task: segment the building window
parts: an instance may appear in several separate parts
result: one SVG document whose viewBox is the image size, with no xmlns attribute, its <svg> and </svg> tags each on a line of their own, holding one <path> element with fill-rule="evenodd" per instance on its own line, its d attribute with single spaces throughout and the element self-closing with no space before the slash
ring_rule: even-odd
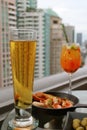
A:
<svg viewBox="0 0 87 130">
<path fill-rule="evenodd" d="M 54 24 L 58 24 L 58 21 L 54 20 L 53 22 Z"/>
</svg>

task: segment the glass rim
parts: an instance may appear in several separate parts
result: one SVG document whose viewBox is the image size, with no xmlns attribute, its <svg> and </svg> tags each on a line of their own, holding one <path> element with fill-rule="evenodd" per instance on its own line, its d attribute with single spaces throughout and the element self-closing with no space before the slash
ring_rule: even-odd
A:
<svg viewBox="0 0 87 130">
<path fill-rule="evenodd" d="M 71 46 L 73 45 L 80 46 L 80 44 L 76 42 L 71 42 L 67 43 L 63 43 L 62 45 Z"/>
<path fill-rule="evenodd" d="M 16 40 L 14 41 L 21 40 L 36 40 L 37 42 L 37 31 L 35 29 L 27 28 L 11 28 L 9 32 L 9 39 L 12 40 Z"/>
</svg>

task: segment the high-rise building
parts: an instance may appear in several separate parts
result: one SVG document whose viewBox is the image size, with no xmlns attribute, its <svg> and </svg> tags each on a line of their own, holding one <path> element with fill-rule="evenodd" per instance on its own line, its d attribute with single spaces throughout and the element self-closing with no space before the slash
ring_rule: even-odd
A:
<svg viewBox="0 0 87 130">
<path fill-rule="evenodd" d="M 26 13 L 26 20 L 24 26 L 24 27 L 36 30 L 37 34 L 37 44 L 36 55 L 35 70 L 35 75 L 34 73 L 35 78 L 40 78 L 44 76 L 45 66 L 45 60 L 44 58 L 45 50 L 44 35 L 45 35 L 44 30 L 44 14 L 43 10 L 38 10 L 34 11 L 30 10 L 32 11 Z M 19 25 L 20 28 L 23 26 Z"/>
<path fill-rule="evenodd" d="M 16 26 L 16 9 L 15 0 L 0 0 L 0 87 L 4 87 L 9 86 L 12 84 L 12 77 L 10 63 L 10 59 L 9 44 L 9 32 L 10 28 L 15 28 Z"/>
<path fill-rule="evenodd" d="M 17 26 L 19 27 L 21 21 L 22 27 L 24 27 L 26 20 L 26 16 L 25 18 L 26 12 L 32 11 L 30 10 L 35 10 L 37 7 L 37 0 L 16 0 L 17 14 Z"/>
<path fill-rule="evenodd" d="M 81 46 L 82 44 L 82 33 L 77 33 L 76 42 L 80 44 Z"/>
<path fill-rule="evenodd" d="M 21 12 L 26 12 L 27 9 L 32 9 L 30 8 L 35 9 L 37 8 L 37 0 L 16 0 L 16 4 L 18 9 L 17 8 L 18 13 Z"/>
<path fill-rule="evenodd" d="M 10 64 L 10 60 L 9 43 L 8 45 L 9 39 L 9 32 L 10 28 L 16 28 L 16 21 L 17 23 L 17 27 L 20 28 L 26 28 L 35 29 L 37 32 L 37 47 L 36 54 L 35 73 L 35 78 L 40 78 L 44 76 L 48 76 L 48 75 L 56 73 L 60 71 L 60 51 L 62 43 L 66 41 L 65 40 L 63 36 L 63 33 L 61 24 L 61 20 L 55 12 L 51 9 L 44 10 L 40 9 L 37 9 L 37 0 L 4 0 L 2 1 L 0 0 L 0 8 L 1 10 L 0 15 L 1 19 L 0 24 L 0 33 L 1 31 L 0 40 L 0 46 L 1 44 L 0 51 L 0 80 L 1 78 L 0 86 L 5 86 L 3 87 L 10 86 L 12 83 L 12 73 Z M 17 20 L 16 18 L 17 15 Z"/>
<path fill-rule="evenodd" d="M 65 38 L 63 34 L 64 33 L 62 27 L 62 21 L 60 17 L 56 16 L 52 16 L 51 19 L 51 26 L 50 24 L 51 28 L 51 36 L 50 51 L 50 72 L 51 74 L 55 74 L 61 72 L 62 71 L 60 63 L 60 58 L 61 48 L 63 43 L 66 43 Z"/>
<path fill-rule="evenodd" d="M 67 37 L 69 42 L 71 43 L 75 42 L 75 30 L 74 26 L 69 25 L 65 25 L 65 29 Z"/>
<path fill-rule="evenodd" d="M 26 28 L 35 29 L 37 32 L 38 41 L 37 42 L 36 59 L 35 70 L 35 75 L 34 73 L 35 78 L 39 78 L 44 76 L 44 71 L 43 73 L 44 69 L 43 58 L 42 58 L 44 53 L 43 50 L 44 50 L 43 47 L 44 49 L 43 40 L 43 34 L 44 34 L 42 29 L 43 27 L 42 28 L 43 22 L 43 11 L 39 10 L 37 10 L 37 0 L 16 0 L 17 10 L 17 22 L 18 28 L 24 28 L 22 27 Z"/>
<path fill-rule="evenodd" d="M 24 0 L 26 1 L 22 0 L 23 1 L 18 0 L 16 1 L 17 3 L 17 14 L 18 28 L 28 28 L 36 30 L 37 34 L 37 46 L 36 55 L 35 70 L 35 75 L 34 73 L 35 78 L 40 78 L 44 76 L 45 65 L 44 60 L 45 60 L 44 57 L 45 52 L 43 51 L 45 51 L 44 46 L 45 48 L 44 41 L 44 14 L 43 10 L 36 9 L 37 7 L 37 1 L 35 0 Z"/>
<path fill-rule="evenodd" d="M 54 74 L 58 73 L 62 71 L 60 63 L 60 58 L 61 48 L 63 43 L 66 43 L 65 36 L 64 38 L 64 33 L 62 25 L 62 20 L 52 9 L 48 9 L 47 11 L 49 15 L 50 21 L 49 28 L 50 26 L 50 74 Z"/>
<path fill-rule="evenodd" d="M 37 0 L 28 0 L 30 3 L 30 7 L 34 9 L 38 8 L 37 7 Z"/>
<path fill-rule="evenodd" d="M 62 39 L 63 38 L 62 29 L 60 24 L 61 24 L 61 21 L 59 24 L 59 20 L 58 23 L 58 27 L 55 25 L 57 24 L 53 25 L 57 27 L 57 29 L 54 26 L 55 30 L 57 31 L 58 28 L 58 36 L 57 34 L 56 36 L 56 41 L 58 41 L 58 47 L 56 43 L 55 48 L 58 48 L 59 51 L 58 51 L 57 55 L 54 56 L 53 59 L 51 59 L 53 55 L 51 55 L 51 51 L 53 51 L 52 47 L 51 47 L 53 40 L 52 38 L 51 40 L 51 36 L 53 35 L 51 30 L 54 28 L 51 28 L 52 22 L 52 18 L 51 18 L 52 16 L 56 17 L 55 19 L 60 19 L 59 18 L 55 12 L 50 9 L 42 10 L 44 9 L 39 9 L 35 8 L 38 7 L 35 5 L 33 6 L 34 8 L 31 8 L 29 4 L 28 5 L 24 4 L 24 1 L 19 2 L 19 0 L 16 1 L 18 2 L 17 5 L 18 27 L 21 28 L 25 27 L 26 28 L 35 29 L 37 32 L 37 46 L 36 55 L 35 74 L 35 78 L 40 78 L 44 76 L 47 76 L 55 72 L 52 71 L 50 70 L 52 70 L 52 66 L 57 66 L 55 67 L 58 68 L 54 71 L 57 72 L 59 72 L 57 71 L 61 69 L 60 68 L 58 64 L 60 64 L 59 61 L 59 56 L 61 45 L 63 40 Z M 23 4 L 27 6 L 23 6 L 25 7 L 25 9 L 23 8 L 22 7 L 20 11 L 20 6 L 18 5 L 22 4 L 21 5 Z M 58 61 L 57 64 L 58 65 L 54 65 L 54 58 L 56 62 L 57 61 Z M 61 40 L 59 40 L 60 38 L 61 37 Z M 55 21 L 57 20 L 53 20 Z M 58 58 L 55 58 L 56 57 Z"/>
</svg>

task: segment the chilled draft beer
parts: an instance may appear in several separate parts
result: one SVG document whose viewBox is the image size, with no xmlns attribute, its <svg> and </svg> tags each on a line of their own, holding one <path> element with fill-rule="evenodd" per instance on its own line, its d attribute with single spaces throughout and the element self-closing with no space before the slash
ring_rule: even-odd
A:
<svg viewBox="0 0 87 130">
<path fill-rule="evenodd" d="M 36 47 L 36 41 L 10 41 L 11 55 L 12 70 L 13 78 L 14 94 L 15 103 L 15 107 L 20 108 L 26 109 L 27 108 L 32 104 L 32 96 L 33 86 L 34 70 L 35 57 Z"/>
</svg>

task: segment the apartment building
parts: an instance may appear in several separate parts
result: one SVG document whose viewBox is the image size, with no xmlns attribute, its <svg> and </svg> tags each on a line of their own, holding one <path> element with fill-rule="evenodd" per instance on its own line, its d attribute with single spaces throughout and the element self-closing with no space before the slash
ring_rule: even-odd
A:
<svg viewBox="0 0 87 130">
<path fill-rule="evenodd" d="M 17 26 L 18 28 L 20 24 L 20 20 L 22 23 L 22 27 L 24 27 L 26 20 L 26 19 L 25 15 L 28 10 L 28 13 L 30 9 L 36 9 L 37 7 L 37 0 L 16 0 L 17 14 Z M 22 17 L 22 22 L 21 19 L 21 15 Z"/>
<path fill-rule="evenodd" d="M 35 78 L 39 78 L 49 75 L 50 73 L 49 60 L 50 62 L 49 56 L 50 58 L 49 54 L 51 54 L 47 51 L 49 51 L 49 47 L 48 43 L 49 44 L 48 40 L 50 37 L 50 35 L 48 32 L 49 28 L 48 30 L 47 25 L 48 27 L 46 20 L 45 14 L 44 10 L 40 9 L 37 9 L 37 0 L 16 0 L 17 10 L 17 27 L 20 28 L 28 28 L 33 29 L 37 31 L 37 47 L 36 54 L 35 75 L 34 73 Z M 46 35 L 47 33 L 49 34 L 47 35 Z"/>
<path fill-rule="evenodd" d="M 0 87 L 4 87 L 12 85 L 12 81 L 10 61 L 9 45 L 9 32 L 10 28 L 15 28 L 16 26 L 16 9 L 15 0 L 0 0 Z"/>
<path fill-rule="evenodd" d="M 51 27 L 52 23 L 52 16 L 57 17 L 55 18 L 59 20 L 59 18 L 55 12 L 51 9 L 45 9 L 47 10 L 39 9 L 35 8 L 38 7 L 35 5 L 34 4 L 32 9 L 32 5 L 28 4 L 26 6 L 26 2 L 27 0 L 25 2 L 22 0 L 21 2 L 18 0 L 17 1 L 17 5 L 18 27 L 21 28 L 28 28 L 33 29 L 37 31 L 37 47 L 36 54 L 35 75 L 34 73 L 35 78 L 39 78 L 50 75 L 51 74 L 56 72 L 56 73 L 60 71 L 61 70 L 60 67 L 58 68 L 57 66 L 60 66 L 59 59 L 60 50 L 62 43 L 63 39 L 62 41 L 62 28 L 60 27 L 61 22 L 58 21 L 58 28 L 56 25 L 55 31 L 56 30 L 58 29 L 58 32 L 60 36 L 56 35 L 56 39 L 60 41 L 58 45 L 58 54 L 56 55 L 52 58 L 53 54 L 52 51 L 55 51 L 52 48 L 52 44 L 54 41 L 55 40 L 51 39 L 51 35 L 53 35 L 52 30 L 53 32 L 53 27 Z M 54 59 L 55 59 L 55 61 L 58 61 L 56 66 L 57 69 L 54 71 L 52 70 L 56 68 L 55 67 Z M 57 39 L 61 37 L 61 40 Z M 58 58 L 54 58 L 54 57 L 56 57 Z M 56 45 L 55 48 L 57 47 Z"/>
<path fill-rule="evenodd" d="M 65 39 L 63 30 L 62 25 L 62 20 L 59 16 L 55 15 L 56 16 L 51 16 L 50 19 L 51 20 L 50 25 L 50 31 L 51 29 L 50 36 L 50 74 L 55 74 L 61 72 L 62 70 L 60 63 L 60 59 L 61 49 L 63 43 L 66 43 L 66 40 Z"/>
<path fill-rule="evenodd" d="M 35 78 L 39 78 L 50 75 L 51 74 L 57 73 L 61 70 L 60 68 L 60 64 L 59 60 L 60 56 L 60 51 L 62 43 L 65 42 L 64 39 L 62 30 L 61 25 L 61 18 L 59 18 L 57 14 L 51 9 L 44 10 L 42 9 L 37 9 L 37 0 L 16 0 L 16 2 L 15 4 L 15 0 L 0 0 L 0 15 L 1 19 L 0 24 L 0 33 L 1 31 L 0 40 L 1 47 L 0 50 L 0 74 L 1 72 L 0 77 L 1 83 L 0 81 L 0 86 L 4 86 L 4 87 L 12 85 L 12 74 L 10 62 L 9 40 L 9 32 L 10 28 L 16 28 L 16 26 L 19 28 L 31 28 L 37 31 L 37 47 L 36 54 L 35 73 Z M 17 15 L 17 20 L 16 18 Z"/>
<path fill-rule="evenodd" d="M 36 9 L 37 7 L 37 0 L 16 0 L 17 10 L 18 12 L 22 12 L 23 11 L 24 12 L 25 10 L 25 13 L 27 8 L 31 8 Z"/>
<path fill-rule="evenodd" d="M 35 0 L 24 0 L 26 1 L 22 0 L 21 1 L 19 0 L 15 1 L 18 3 L 16 3 L 17 7 L 17 22 L 18 28 L 28 28 L 36 30 L 37 34 L 37 46 L 36 55 L 35 70 L 35 75 L 34 73 L 35 78 L 40 78 L 44 76 L 45 72 L 44 73 L 45 69 L 45 52 L 43 51 L 45 51 L 44 47 L 45 49 L 44 38 L 44 14 L 43 10 L 39 9 L 37 9 L 37 1 Z"/>
<path fill-rule="evenodd" d="M 44 14 L 43 10 L 39 9 L 41 10 L 37 9 L 37 11 L 34 7 L 34 9 L 26 8 L 28 9 L 24 12 L 20 12 L 20 14 L 18 16 L 18 26 L 19 28 L 23 28 L 23 27 L 25 28 L 32 29 L 36 30 L 37 34 L 37 46 L 36 55 L 35 70 L 35 75 L 34 73 L 35 78 L 40 78 L 44 76 L 44 72 L 45 68 L 43 67 L 45 67 L 44 58 L 44 29 L 43 31 L 44 25 Z M 19 6 L 16 8 L 18 8 L 17 10 L 19 13 Z"/>
</svg>

